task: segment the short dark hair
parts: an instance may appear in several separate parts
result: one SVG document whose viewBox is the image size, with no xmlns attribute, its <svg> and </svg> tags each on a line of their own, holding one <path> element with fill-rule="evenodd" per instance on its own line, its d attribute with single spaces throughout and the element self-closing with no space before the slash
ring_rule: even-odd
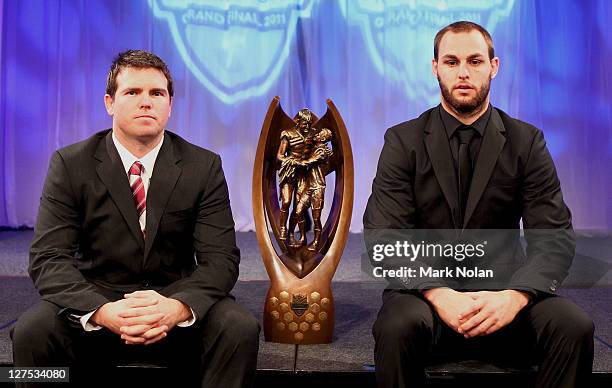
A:
<svg viewBox="0 0 612 388">
<path fill-rule="evenodd" d="M 312 112 L 308 109 L 301 109 L 294 117 L 293 119 L 296 123 L 300 120 L 305 121 L 312 124 L 313 119 Z"/>
<path fill-rule="evenodd" d="M 437 62 L 438 58 L 438 53 L 439 45 L 444 35 L 449 31 L 454 33 L 469 32 L 473 30 L 479 31 L 483 36 L 488 47 L 488 51 L 489 59 L 493 59 L 495 55 L 493 42 L 490 34 L 485 28 L 478 24 L 473 22 L 467 21 L 457 21 L 445 27 L 438 31 L 434 39 L 434 58 Z"/>
<path fill-rule="evenodd" d="M 172 77 L 168 68 L 164 61 L 155 54 L 142 50 L 128 50 L 118 54 L 113 61 L 107 77 L 106 92 L 109 95 L 114 98 L 117 88 L 117 77 L 121 69 L 131 67 L 140 69 L 149 68 L 154 68 L 159 70 L 163 73 L 167 80 L 167 87 L 170 97 L 173 97 L 173 82 Z"/>
</svg>

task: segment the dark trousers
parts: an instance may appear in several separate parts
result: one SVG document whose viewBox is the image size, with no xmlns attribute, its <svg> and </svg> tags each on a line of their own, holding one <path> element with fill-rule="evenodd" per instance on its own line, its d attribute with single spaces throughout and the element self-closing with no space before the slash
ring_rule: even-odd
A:
<svg viewBox="0 0 612 388">
<path fill-rule="evenodd" d="M 383 304 L 373 328 L 375 343 L 376 378 L 378 387 L 414 387 L 424 385 L 424 366 L 431 363 L 464 359 L 483 359 L 497 361 L 514 366 L 537 365 L 536 387 L 587 387 L 592 369 L 594 346 L 593 340 L 594 328 L 593 322 L 584 311 L 567 299 L 554 296 L 546 297 L 525 307 L 509 325 L 489 335 L 466 339 L 443 323 L 432 307 L 421 295 L 416 293 L 386 290 L 383 296 Z"/>
<path fill-rule="evenodd" d="M 81 326 L 58 314 L 60 308 L 52 303 L 41 301 L 25 312 L 19 319 L 11 332 L 15 367 L 40 366 L 70 366 L 70 379 L 74 386 L 123 386 L 110 375 L 116 365 L 140 363 L 168 366 L 176 376 L 177 383 L 195 379 L 200 387 L 252 387 L 256 370 L 258 348 L 259 324 L 253 316 L 231 298 L 226 298 L 214 304 L 205 317 L 189 328 L 175 327 L 169 332 L 167 337 L 151 345 L 126 345 L 117 334 L 105 329 L 86 333 Z M 25 388 L 35 384 L 23 384 Z"/>
</svg>

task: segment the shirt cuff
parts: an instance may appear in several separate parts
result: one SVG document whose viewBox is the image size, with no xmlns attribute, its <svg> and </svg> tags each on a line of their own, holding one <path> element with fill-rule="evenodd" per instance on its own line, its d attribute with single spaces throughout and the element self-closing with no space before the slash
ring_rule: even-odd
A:
<svg viewBox="0 0 612 388">
<path fill-rule="evenodd" d="M 192 309 L 190 307 L 191 314 L 191 318 L 185 321 L 181 322 L 176 325 L 179 327 L 187 327 L 192 326 L 195 322 L 195 315 Z"/>
<path fill-rule="evenodd" d="M 97 310 L 97 309 L 80 317 L 77 315 L 72 313 L 73 317 L 78 318 L 83 328 L 86 332 L 94 331 L 102 329 L 102 326 L 96 325 L 90 322 L 89 321 L 92 316 Z"/>
</svg>

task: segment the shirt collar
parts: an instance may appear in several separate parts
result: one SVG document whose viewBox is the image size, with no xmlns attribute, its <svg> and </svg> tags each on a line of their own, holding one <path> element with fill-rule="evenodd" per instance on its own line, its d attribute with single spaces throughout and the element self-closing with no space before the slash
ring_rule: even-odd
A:
<svg viewBox="0 0 612 388">
<path fill-rule="evenodd" d="M 453 136 L 455 131 L 464 124 L 462 123 L 443 108 L 442 104 L 440 104 L 439 107 L 440 116 L 446 131 L 449 139 Z M 478 132 L 480 136 L 483 136 L 484 132 L 489 120 L 491 113 L 492 108 L 489 103 L 487 110 L 474 122 L 470 126 L 474 128 Z"/>
<path fill-rule="evenodd" d="M 112 139 L 115 146 L 118 152 L 120 157 L 123 164 L 125 173 L 128 174 L 129 169 L 135 161 L 140 161 L 144 168 L 144 172 L 152 176 L 153 171 L 156 159 L 160 149 L 163 143 L 164 135 L 158 144 L 154 148 L 141 158 L 138 158 L 135 156 L 121 144 L 113 130 L 112 135 Z"/>
</svg>

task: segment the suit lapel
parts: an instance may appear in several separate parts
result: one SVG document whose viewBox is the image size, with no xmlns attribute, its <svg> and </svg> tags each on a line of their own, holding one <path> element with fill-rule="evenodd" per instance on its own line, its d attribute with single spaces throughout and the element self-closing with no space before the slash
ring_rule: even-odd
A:
<svg viewBox="0 0 612 388">
<path fill-rule="evenodd" d="M 481 197 L 493 171 L 500 153 L 505 143 L 506 139 L 503 133 L 505 133 L 505 128 L 499 114 L 496 109 L 492 109 L 491 116 L 486 128 L 475 167 L 467 201 L 464 222 L 462 228 L 466 227 Z"/>
<path fill-rule="evenodd" d="M 425 128 L 425 145 L 438 182 L 449 206 L 453 217 L 453 224 L 458 227 L 459 226 L 458 211 L 458 201 L 457 182 L 449 142 L 438 109 L 434 109 Z"/>
<path fill-rule="evenodd" d="M 96 168 L 97 174 L 107 188 L 113 201 L 122 215 L 131 233 L 138 243 L 141 249 L 144 249 L 144 241 L 141 230 L 135 205 L 133 201 L 128 178 L 121 160 L 112 140 L 112 131 L 109 131 L 104 141 L 100 142 L 95 154 L 95 158 L 100 161 Z"/>
<path fill-rule="evenodd" d="M 175 153 L 174 147 L 170 136 L 165 134 L 164 141 L 155 162 L 155 165 L 147 194 L 146 229 L 147 233 L 145 241 L 145 246 L 144 257 L 146 261 L 158 230 L 160 220 L 171 194 L 174 189 L 182 171 L 177 165 L 180 160 L 180 156 Z"/>
</svg>

